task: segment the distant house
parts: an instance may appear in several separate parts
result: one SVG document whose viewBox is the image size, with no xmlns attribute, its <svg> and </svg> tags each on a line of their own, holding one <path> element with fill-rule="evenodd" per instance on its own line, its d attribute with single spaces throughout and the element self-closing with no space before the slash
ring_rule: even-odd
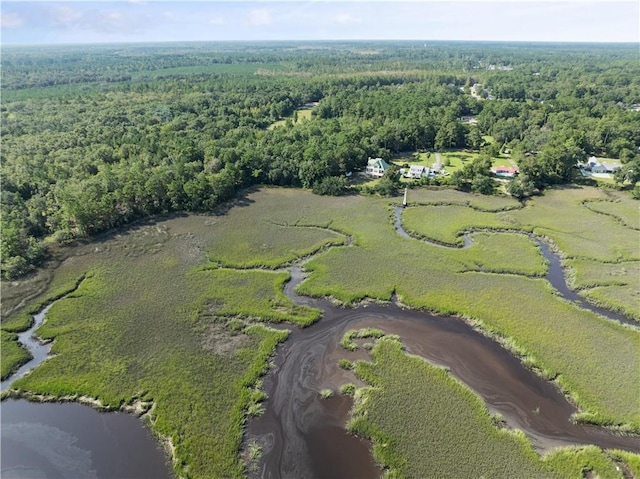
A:
<svg viewBox="0 0 640 479">
<path fill-rule="evenodd" d="M 365 174 L 369 176 L 378 178 L 382 177 L 389 167 L 389 164 L 385 162 L 382 158 L 369 158 L 368 163 L 365 170 Z"/>
<path fill-rule="evenodd" d="M 419 179 L 423 177 L 428 177 L 430 172 L 429 168 L 422 165 L 411 165 L 408 171 L 405 172 L 405 176 L 409 178 Z"/>
<path fill-rule="evenodd" d="M 590 161 L 590 166 L 591 172 L 596 173 L 608 173 L 607 168 L 603 164 L 599 162 L 594 162 L 592 165 Z"/>
<path fill-rule="evenodd" d="M 607 173 L 612 173 L 616 171 L 617 170 L 621 169 L 621 166 L 617 164 L 607 162 L 603 162 L 602 164 L 604 168 L 605 168 Z"/>
<path fill-rule="evenodd" d="M 517 168 L 508 166 L 497 166 L 490 168 L 493 174 L 500 177 L 514 178 L 519 171 Z"/>
<path fill-rule="evenodd" d="M 477 120 L 475 116 L 465 115 L 460 117 L 460 121 L 464 123 L 475 124 L 477 124 Z"/>
</svg>

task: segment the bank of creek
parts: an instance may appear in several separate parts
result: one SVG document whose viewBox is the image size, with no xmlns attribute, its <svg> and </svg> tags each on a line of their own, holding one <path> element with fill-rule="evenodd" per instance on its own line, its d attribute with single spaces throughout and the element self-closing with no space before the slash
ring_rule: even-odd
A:
<svg viewBox="0 0 640 479">
<path fill-rule="evenodd" d="M 0 405 L 1 464 L 0 477 L 14 479 L 75 478 L 145 478 L 154 479 L 171 478 L 171 473 L 164 450 L 137 416 L 122 412 L 99 412 L 89 406 L 72 402 L 30 402 L 23 399 L 5 399 Z M 51 303 L 34 317 L 33 327 L 19 335 L 19 341 L 29 349 L 33 358 L 0 385 L 3 392 L 18 378 L 37 366 L 48 357 L 51 344 L 43 344 L 33 336 L 35 330 L 44 320 Z"/>
<path fill-rule="evenodd" d="M 369 358 L 367 351 L 347 352 L 338 343 L 346 330 L 373 327 L 400 336 L 409 353 L 421 356 L 434 365 L 443 366 L 482 398 L 491 412 L 501 414 L 507 427 L 521 429 L 530 439 L 537 451 L 543 452 L 556 447 L 577 444 L 592 444 L 605 448 L 618 448 L 640 453 L 640 438 L 620 435 L 606 428 L 570 422 L 571 415 L 577 411 L 555 386 L 524 367 L 519 360 L 494 341 L 484 336 L 460 319 L 434 316 L 426 313 L 404 309 L 394 304 L 370 304 L 353 308 L 340 308 L 327 301 L 300 297 L 293 292 L 305 276 L 298 266 L 291 269 L 292 280 L 286 285 L 285 294 L 295 302 L 321 308 L 324 317 L 318 324 L 306 329 L 294 329 L 288 340 L 279 348 L 274 367 L 265 379 L 265 388 L 269 398 L 264 416 L 249 422 L 248 440 L 257 442 L 263 449 L 263 456 L 253 475 L 264 478 L 305 477 L 379 477 L 381 473 L 372 460 L 369 443 L 346 433 L 345 426 L 352 401 L 338 393 L 340 385 L 354 381 L 353 374 L 338 367 L 340 358 L 352 360 Z M 550 265 L 547 279 L 565 298 L 611 319 L 638 326 L 637 322 L 586 303 L 567 287 L 559 260 L 544 242 L 534 238 Z M 328 388 L 336 392 L 338 397 L 321 399 L 320 391 Z M 396 227 L 399 234 L 411 238 L 401 227 L 398 209 Z M 468 246 L 472 243 L 467 235 L 464 245 Z"/>
<path fill-rule="evenodd" d="M 304 278 L 301 266 L 290 268 L 291 280 L 285 287 L 285 294 L 295 302 L 321 308 L 324 317 L 316 324 L 306 329 L 293 328 L 289 339 L 278 348 L 273 367 L 265 378 L 265 389 L 269 397 L 264 415 L 249 422 L 246 441 L 255 441 L 263 448 L 260 462 L 251 475 L 264 478 L 305 477 L 379 477 L 382 473 L 372 460 L 369 443 L 346 432 L 345 427 L 352 404 L 351 399 L 338 393 L 340 385 L 355 381 L 352 373 L 338 368 L 339 359 L 368 359 L 367 351 L 347 352 L 337 344 L 346 330 L 371 326 L 400 336 L 409 353 L 418 355 L 435 365 L 443 366 L 482 398 L 491 412 L 501 414 L 507 426 L 523 430 L 539 452 L 569 444 L 593 444 L 605 448 L 616 448 L 640 452 L 638 437 L 621 436 L 605 428 L 573 423 L 569 419 L 576 410 L 554 386 L 523 367 L 520 361 L 494 341 L 484 336 L 460 319 L 441 317 L 401 308 L 395 304 L 370 304 L 352 308 L 340 308 L 327 301 L 297 296 L 294 291 Z M 124 413 L 100 413 L 84 405 L 73 403 L 37 403 L 10 399 L 2 402 L 2 477 L 139 477 L 159 478 L 172 476 L 163 451 L 137 417 Z M 616 320 L 638 325 L 622 316 L 588 305 L 567 288 L 559 260 L 543 242 L 537 242 L 550 265 L 547 278 L 565 298 Z M 49 349 L 31 336 L 46 314 L 46 308 L 36 318 L 34 327 L 19 337 L 34 354 L 34 360 L 2 384 L 3 391 L 20 375 L 46 359 Z M 327 387 L 337 393 L 331 399 L 321 399 L 319 392 Z M 398 214 L 396 227 L 399 234 L 409 237 L 402 229 Z M 468 235 L 464 243 L 471 244 Z"/>
</svg>

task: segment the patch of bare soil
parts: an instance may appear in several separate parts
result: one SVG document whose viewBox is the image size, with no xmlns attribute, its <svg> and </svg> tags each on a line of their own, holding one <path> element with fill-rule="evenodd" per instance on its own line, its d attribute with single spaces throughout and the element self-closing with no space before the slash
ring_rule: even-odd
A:
<svg viewBox="0 0 640 479">
<path fill-rule="evenodd" d="M 203 340 L 202 345 L 204 350 L 213 352 L 218 355 L 228 357 L 232 356 L 240 349 L 252 346 L 253 342 L 249 336 L 242 333 L 230 331 L 224 324 L 218 323 L 214 323 L 207 326 L 203 335 Z"/>
</svg>

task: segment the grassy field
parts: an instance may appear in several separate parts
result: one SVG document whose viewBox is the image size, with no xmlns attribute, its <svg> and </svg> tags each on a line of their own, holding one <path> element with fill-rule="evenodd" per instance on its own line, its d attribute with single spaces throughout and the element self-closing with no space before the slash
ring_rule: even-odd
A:
<svg viewBox="0 0 640 479">
<path fill-rule="evenodd" d="M 352 432 L 373 439 L 375 460 L 387 468 L 384 477 L 454 477 L 458 478 L 497 477 L 550 477 L 579 478 L 587 470 L 599 477 L 622 479 L 622 475 L 610 457 L 598 448 L 592 446 L 560 449 L 542 459 L 536 455 L 527 439 L 522 434 L 499 428 L 481 400 L 473 393 L 450 376 L 445 369 L 432 366 L 420 358 L 405 354 L 401 344 L 396 338 L 386 337 L 378 341 L 372 352 L 372 362 L 356 362 L 355 375 L 369 385 L 355 392 L 355 404 L 349 426 Z M 640 459 L 638 455 L 623 453 L 625 462 L 633 463 Z M 352 331 L 348 338 L 361 336 L 358 331 Z"/>
<path fill-rule="evenodd" d="M 272 129 L 280 126 L 284 126 L 288 120 L 291 120 L 293 124 L 297 124 L 311 119 L 312 113 L 313 108 L 306 108 L 304 109 L 300 109 L 295 111 L 294 115 L 277 121 L 268 126 L 268 129 Z"/>
<path fill-rule="evenodd" d="M 401 237 L 394 231 L 392 205 L 400 200 L 358 196 L 322 198 L 300 190 L 272 188 L 249 192 L 223 215 L 188 216 L 144 223 L 73 250 L 55 271 L 47 290 L 2 320 L 3 330 L 20 330 L 29 322 L 29 313 L 74 288 L 83 277 L 78 289 L 53 305 L 38 335 L 54 339 L 53 357 L 15 386 L 35 394 L 91 396 L 115 409 L 138 398 L 154 401 L 153 430 L 172 439 L 177 457 L 176 472 L 188 477 L 240 476 L 244 469 L 238 453 L 245 414 L 256 409 L 254 386 L 276 344 L 287 335 L 255 323 L 282 320 L 306 326 L 320 317 L 317 310 L 293 304 L 281 292 L 289 274 L 271 270 L 317 251 L 321 252 L 305 265 L 311 273 L 298 292 L 353 303 L 365 298 L 389 300 L 394 292 L 405 305 L 469 317 L 522 356 L 524 362 L 557 381 L 583 411 L 582 419 L 640 430 L 640 334 L 558 299 L 545 280 L 533 278 L 544 273 L 545 262 L 536 246 L 525 235 L 505 233 L 475 233 L 473 246 L 463 249 L 447 248 Z M 597 240 L 612 247 L 599 249 L 593 269 L 602 258 L 633 257 L 632 243 L 637 232 L 625 227 L 617 218 L 587 210 L 582 201 L 604 196 L 595 189 L 567 190 L 568 199 L 555 190 L 523 207 L 511 198 L 468 195 L 454 190 L 411 190 L 410 201 L 425 205 L 414 209 L 430 211 L 445 207 L 518 228 L 546 231 L 551 239 L 569 237 L 580 221 L 558 218 L 560 213 L 599 220 L 573 242 L 576 250 L 589 250 Z M 508 435 L 506 440 L 528 468 L 542 470 L 528 459 L 530 446 Z M 3 366 L 10 348 L 1 348 Z M 603 286 L 621 292 L 619 284 Z M 249 269 L 261 264 L 269 269 Z"/>
</svg>

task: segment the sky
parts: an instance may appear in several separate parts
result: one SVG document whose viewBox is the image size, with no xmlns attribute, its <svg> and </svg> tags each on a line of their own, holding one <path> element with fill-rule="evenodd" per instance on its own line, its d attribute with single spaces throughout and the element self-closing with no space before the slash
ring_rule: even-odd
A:
<svg viewBox="0 0 640 479">
<path fill-rule="evenodd" d="M 2 1 L 0 5 L 0 39 L 3 44 L 66 44 L 134 42 L 298 40 L 426 40 L 588 42 L 640 42 L 640 0 L 567 1 L 475 0 L 441 1 L 437 0 L 389 1 L 382 0 L 316 1 L 293 0 L 287 1 L 222 1 L 212 0 L 190 1 L 135 0 L 121 1 Z"/>
</svg>

